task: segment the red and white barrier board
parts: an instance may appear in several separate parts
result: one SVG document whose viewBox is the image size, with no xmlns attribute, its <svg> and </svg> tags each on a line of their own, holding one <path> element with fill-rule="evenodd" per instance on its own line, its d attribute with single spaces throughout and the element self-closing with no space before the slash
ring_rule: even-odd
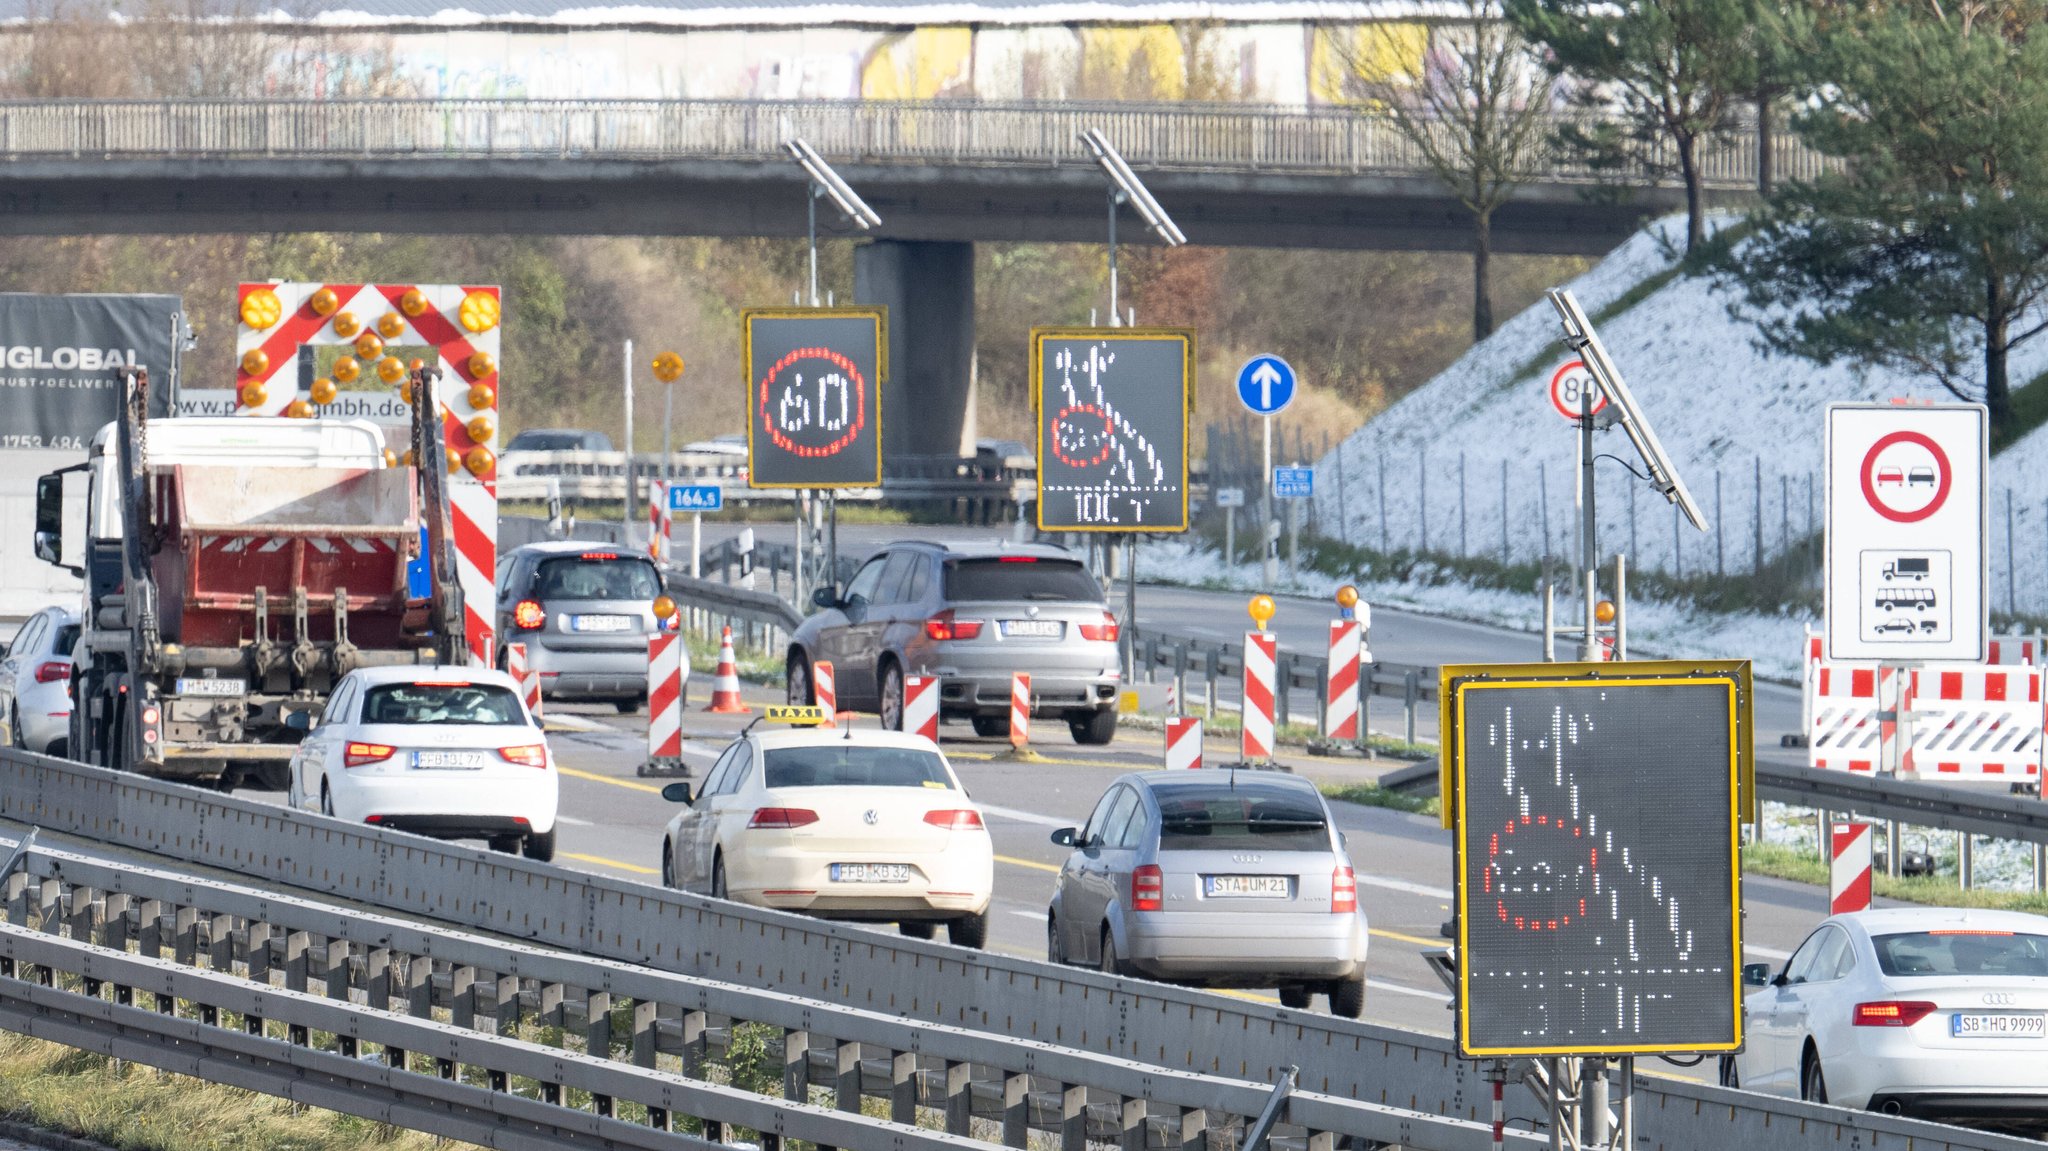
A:
<svg viewBox="0 0 2048 1151">
<path fill-rule="evenodd" d="M 648 688 L 648 752 L 650 760 L 678 760 L 681 756 L 682 696 L 686 650 L 679 633 L 667 632 L 649 637 Z"/>
<path fill-rule="evenodd" d="M 1361 627 L 1357 620 L 1335 620 L 1330 623 L 1328 659 L 1326 677 L 1324 737 L 1333 740 L 1355 741 L 1360 738 L 1360 701 L 1358 688 L 1362 652 Z"/>
<path fill-rule="evenodd" d="M 1858 822 L 1840 822 L 1831 824 L 1830 865 L 1830 915 L 1866 910 L 1870 907 L 1872 892 L 1872 824 Z"/>
<path fill-rule="evenodd" d="M 1191 717 L 1175 717 L 1167 720 L 1164 767 L 1171 770 L 1186 769 L 1200 769 L 1203 765 L 1203 720 Z"/>
<path fill-rule="evenodd" d="M 506 645 L 506 669 L 508 674 L 517 684 L 528 711 L 537 719 L 542 716 L 543 705 L 539 674 L 527 665 L 527 645 L 523 643 L 514 643 Z"/>
<path fill-rule="evenodd" d="M 649 484 L 649 555 L 659 563 L 666 563 L 669 558 L 670 513 L 668 509 L 667 484 L 664 480 L 654 479 Z"/>
<path fill-rule="evenodd" d="M 1991 639 L 1988 643 L 1987 663 L 1995 665 L 2022 665 L 2037 666 L 2041 664 L 2041 641 L 2039 637 L 2007 637 Z"/>
<path fill-rule="evenodd" d="M 1812 713 L 1809 730 L 1810 763 L 1814 768 L 1875 774 L 1894 761 L 1897 721 L 1884 715 L 1897 713 L 1901 677 L 1895 669 L 1822 663 L 1815 669 Z"/>
<path fill-rule="evenodd" d="M 821 726 L 835 726 L 838 713 L 836 702 L 836 675 L 832 662 L 820 660 L 813 663 L 813 695 L 815 704 L 823 710 L 825 717 Z"/>
<path fill-rule="evenodd" d="M 939 737 L 939 679 L 928 676 L 907 676 L 904 681 L 902 728 L 906 733 L 920 735 L 936 743 Z"/>
<path fill-rule="evenodd" d="M 1912 670 L 1901 712 L 1907 728 L 1899 774 L 1937 780 L 2037 780 L 2042 772 L 2044 738 L 2043 669 L 2029 666 L 1933 665 Z"/>
<path fill-rule="evenodd" d="M 1015 749 L 1024 749 L 1028 744 L 1031 713 L 1031 676 L 1026 673 L 1013 673 L 1010 714 L 1009 741 Z"/>
<path fill-rule="evenodd" d="M 1249 632 L 1245 634 L 1242 688 L 1243 709 L 1241 756 L 1247 762 L 1267 761 L 1273 757 L 1275 743 L 1275 691 L 1277 660 L 1277 639 L 1269 632 Z"/>
</svg>

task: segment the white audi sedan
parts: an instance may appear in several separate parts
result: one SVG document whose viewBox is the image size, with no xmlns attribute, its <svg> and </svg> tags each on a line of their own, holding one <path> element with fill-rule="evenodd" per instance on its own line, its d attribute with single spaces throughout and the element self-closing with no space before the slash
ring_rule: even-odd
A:
<svg viewBox="0 0 2048 1151">
<path fill-rule="evenodd" d="M 448 839 L 482 838 L 494 849 L 549 861 L 555 853 L 559 779 L 540 722 L 528 712 L 512 679 L 503 672 L 475 668 L 406 666 L 359 669 L 346 675 L 331 695 L 328 706 L 292 756 L 288 803 L 348 820 Z"/>
<path fill-rule="evenodd" d="M 661 865 L 664 884 L 737 901 L 834 919 L 896 923 L 904 935 L 928 939 L 942 921 L 953 944 L 977 948 L 985 945 L 993 883 L 993 848 L 982 815 L 935 744 L 917 735 L 846 726 L 757 731 L 752 726 L 721 755 L 694 796 L 689 783 L 670 784 L 662 794 L 686 806 L 666 826 Z M 814 722 L 823 716 L 817 707 L 769 708 L 780 718 Z"/>
<path fill-rule="evenodd" d="M 1893 1114 L 1940 1120 L 2042 1128 L 2048 1119 L 2048 918 L 2015 912 L 1937 908 L 1896 908 L 1837 915 L 1822 922 L 1775 975 L 1763 963 L 1744 967 L 1747 1047 L 1721 1062 L 1723 1084 Z"/>
</svg>

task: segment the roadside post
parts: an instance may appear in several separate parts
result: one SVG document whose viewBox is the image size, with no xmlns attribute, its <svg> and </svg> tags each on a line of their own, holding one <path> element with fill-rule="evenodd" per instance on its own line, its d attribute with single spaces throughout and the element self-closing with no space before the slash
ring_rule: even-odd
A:
<svg viewBox="0 0 2048 1151">
<path fill-rule="evenodd" d="M 1215 505 L 1224 511 L 1226 531 L 1225 550 L 1225 561 L 1227 566 L 1234 566 L 1236 562 L 1235 540 L 1236 532 L 1236 512 L 1244 505 L 1245 494 L 1242 488 L 1220 488 L 1215 491 Z"/>
<path fill-rule="evenodd" d="M 1270 587 L 1278 582 L 1278 524 L 1274 518 L 1275 478 L 1272 447 L 1273 437 L 1273 417 L 1288 406 L 1295 397 L 1297 378 L 1293 368 L 1281 357 L 1261 353 L 1248 359 L 1238 373 L 1236 384 L 1240 401 L 1249 412 L 1262 418 L 1263 447 L 1261 510 L 1263 548 L 1263 583 Z"/>
<path fill-rule="evenodd" d="M 1871 906 L 1873 854 L 1872 824 L 1858 821 L 1832 823 L 1830 838 L 1830 916 L 1866 910 Z"/>
<path fill-rule="evenodd" d="M 1289 544 L 1287 568 L 1290 579 L 1299 572 L 1299 546 L 1300 506 L 1301 502 L 1314 497 L 1314 467 L 1297 465 L 1275 468 L 1270 478 L 1270 489 L 1276 498 L 1286 501 L 1288 510 L 1286 519 Z M 1269 528 L 1269 533 L 1277 533 L 1278 523 Z"/>
<path fill-rule="evenodd" d="M 1359 599 L 1356 588 L 1346 584 L 1337 591 L 1334 598 L 1339 608 L 1339 618 L 1330 623 L 1325 696 L 1324 738 L 1331 741 L 1364 743 L 1365 735 L 1360 703 L 1360 670 L 1364 660 L 1363 623 L 1356 615 Z"/>
<path fill-rule="evenodd" d="M 1270 595 L 1258 594 L 1249 600 L 1248 611 L 1257 629 L 1244 634 L 1241 692 L 1242 710 L 1240 757 L 1247 764 L 1269 763 L 1273 757 L 1276 740 L 1276 704 L 1277 640 L 1266 628 L 1277 608 Z"/>
</svg>

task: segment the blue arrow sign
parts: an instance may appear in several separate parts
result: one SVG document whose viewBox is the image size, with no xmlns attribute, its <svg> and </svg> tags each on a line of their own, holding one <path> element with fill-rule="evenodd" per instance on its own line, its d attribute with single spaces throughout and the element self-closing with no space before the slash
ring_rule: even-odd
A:
<svg viewBox="0 0 2048 1151">
<path fill-rule="evenodd" d="M 1275 467 L 1273 477 L 1275 498 L 1284 499 L 1313 498 L 1314 468 L 1305 466 L 1287 467 Z"/>
<path fill-rule="evenodd" d="M 1273 415 L 1288 406 L 1294 396 L 1296 388 L 1296 373 L 1284 359 L 1268 354 L 1262 354 L 1253 357 L 1244 364 L 1237 377 L 1237 390 L 1243 404 L 1252 414 Z"/>
<path fill-rule="evenodd" d="M 669 488 L 669 506 L 671 511 L 715 512 L 723 509 L 723 491 L 720 485 L 674 485 Z"/>
</svg>

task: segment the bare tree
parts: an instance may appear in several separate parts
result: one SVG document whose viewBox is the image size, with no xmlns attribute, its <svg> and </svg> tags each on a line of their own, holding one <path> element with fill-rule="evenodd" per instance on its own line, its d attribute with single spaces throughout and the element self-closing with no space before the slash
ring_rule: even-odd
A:
<svg viewBox="0 0 2048 1151">
<path fill-rule="evenodd" d="M 1433 26 L 1416 74 L 1385 65 L 1413 52 L 1401 39 L 1404 25 L 1375 24 L 1364 29 L 1365 40 L 1346 43 L 1347 67 L 1363 114 L 1385 116 L 1473 217 L 1473 291 L 1472 328 L 1475 341 L 1494 331 L 1490 267 L 1492 217 L 1531 172 L 1544 152 L 1553 80 L 1531 48 L 1503 20 L 1493 0 L 1462 0 L 1463 12 L 1454 20 Z"/>
</svg>

